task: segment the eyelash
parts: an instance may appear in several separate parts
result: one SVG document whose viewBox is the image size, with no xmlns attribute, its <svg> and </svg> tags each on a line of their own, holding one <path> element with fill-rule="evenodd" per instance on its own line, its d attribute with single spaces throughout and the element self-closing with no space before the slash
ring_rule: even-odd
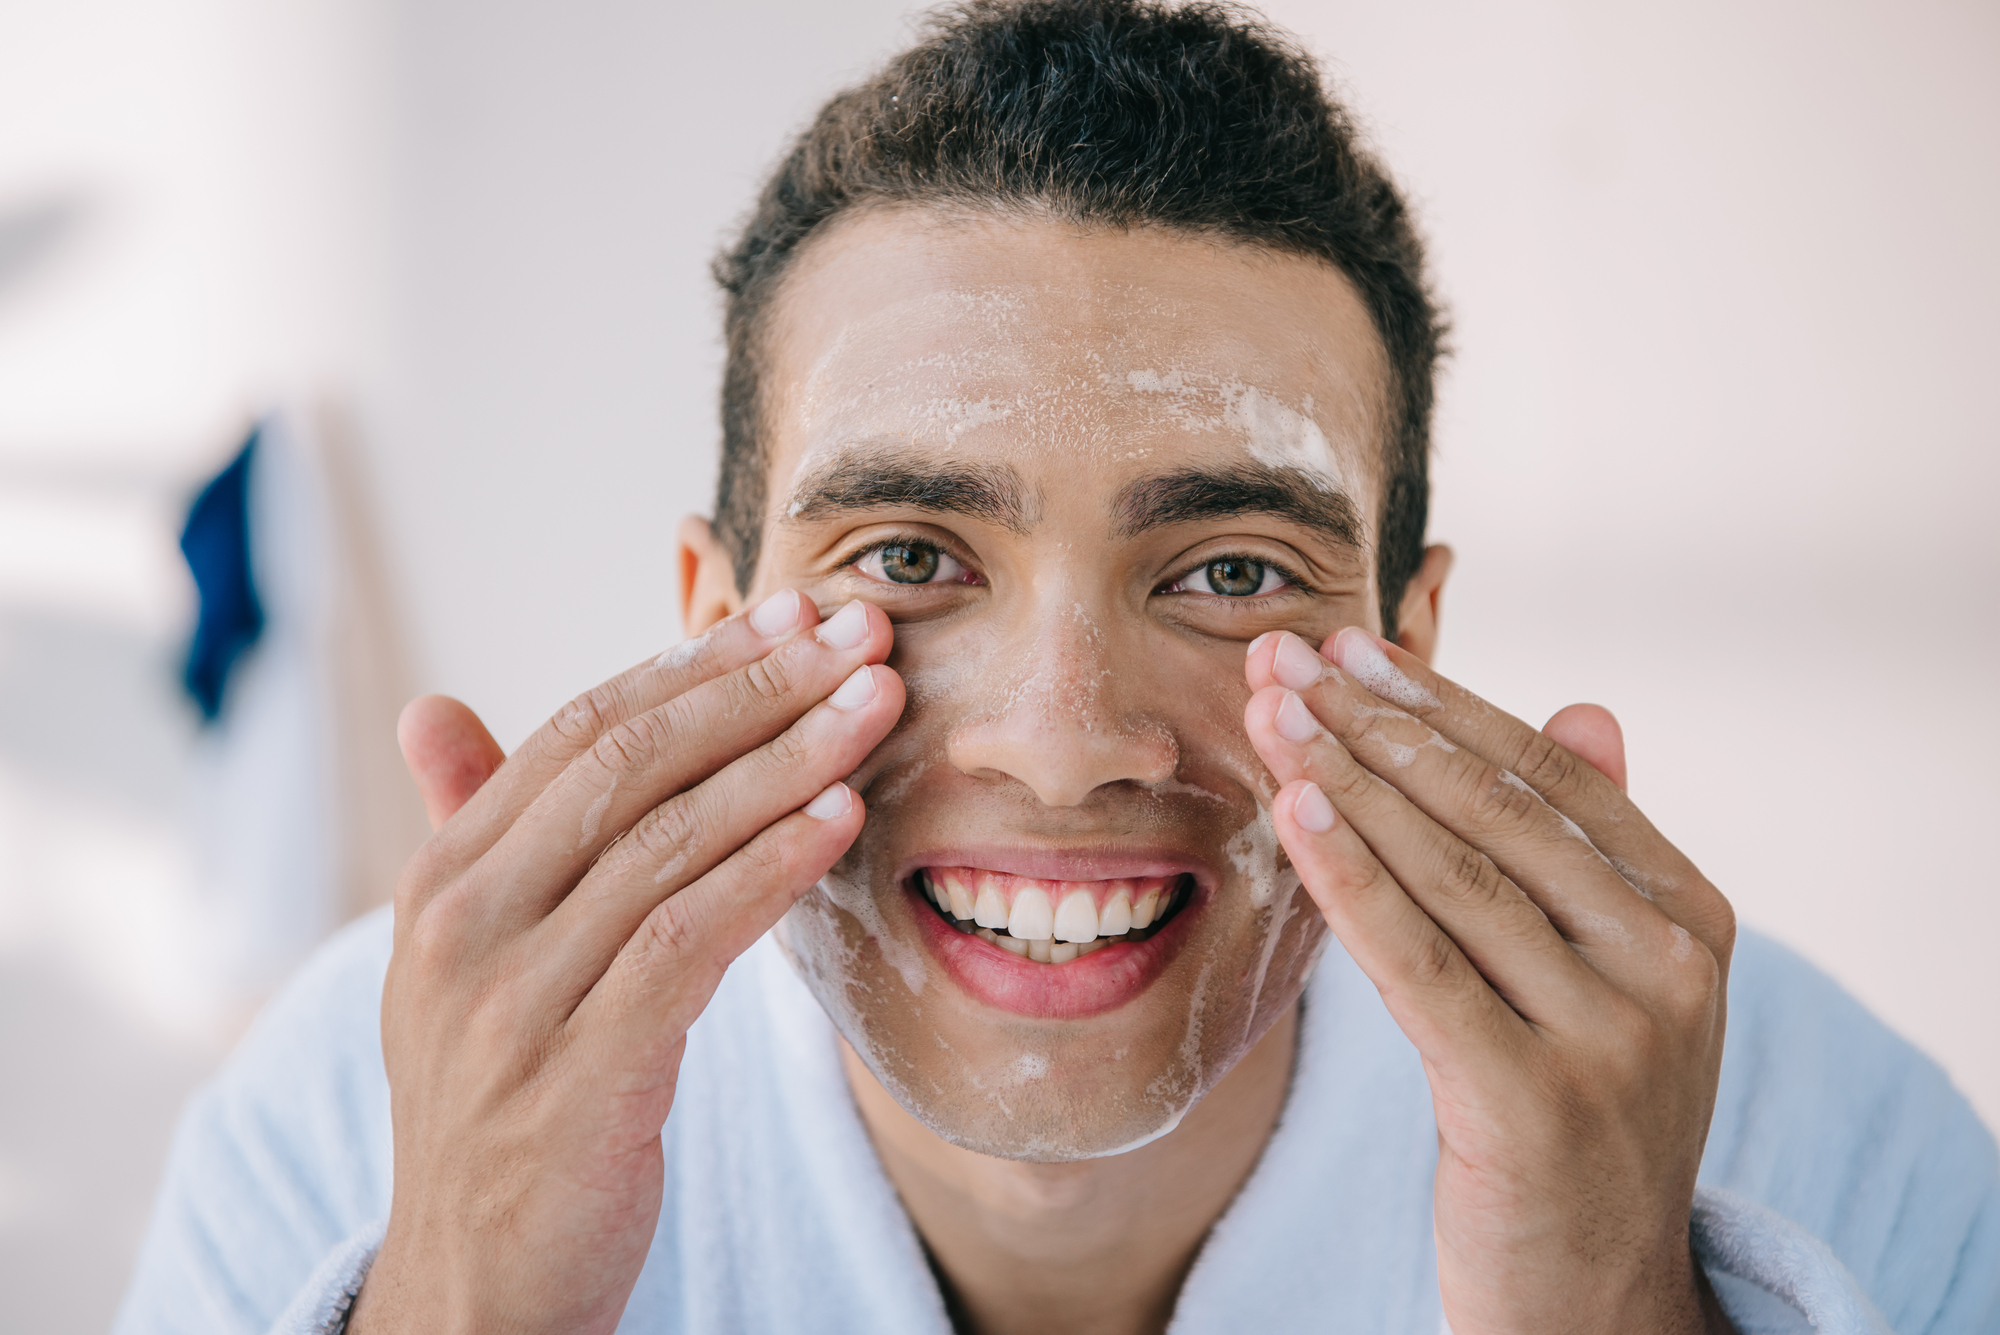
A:
<svg viewBox="0 0 2000 1335">
<path fill-rule="evenodd" d="M 1310 592 L 1309 586 L 1295 571 L 1278 562 L 1245 552 L 1225 552 L 1212 555 L 1191 564 L 1175 576 L 1163 581 L 1156 592 L 1163 594 L 1205 568 L 1219 562 L 1234 560 L 1258 565 L 1281 576 L 1287 587 L 1263 594 L 1236 597 L 1208 594 L 1199 596 L 1214 598 L 1226 604 L 1237 606 L 1283 596 L 1295 592 Z"/>
<path fill-rule="evenodd" d="M 874 541 L 851 552 L 839 561 L 838 568 L 844 570 L 853 569 L 870 556 L 892 547 L 909 547 L 933 552 L 957 562 L 965 571 L 969 579 L 945 582 L 960 587 L 983 585 L 985 581 L 973 568 L 969 561 L 935 540 L 911 535 L 897 535 Z M 940 587 L 935 584 L 903 584 L 888 582 L 884 587 L 912 590 Z M 883 583 L 871 579 L 870 583 Z M 870 576 L 860 575 L 865 580 Z"/>
<path fill-rule="evenodd" d="M 1227 604 L 1240 605 L 1277 597 L 1292 592 L 1310 592 L 1306 582 L 1292 569 L 1276 561 L 1242 552 L 1223 552 L 1194 563 L 1161 584 L 1156 592 L 1163 593 L 1205 567 L 1220 561 L 1233 560 L 1255 563 L 1275 572 L 1284 580 L 1287 587 L 1265 594 L 1234 598 L 1206 595 Z M 874 541 L 852 551 L 838 562 L 840 569 L 851 569 L 870 556 L 887 548 L 902 546 L 932 551 L 957 561 L 971 578 L 963 583 L 969 585 L 983 584 L 984 580 L 972 568 L 970 562 L 952 552 L 936 541 L 919 537 L 898 535 Z M 892 583 L 888 586 L 913 590 L 936 586 L 924 584 L 901 585 Z"/>
</svg>

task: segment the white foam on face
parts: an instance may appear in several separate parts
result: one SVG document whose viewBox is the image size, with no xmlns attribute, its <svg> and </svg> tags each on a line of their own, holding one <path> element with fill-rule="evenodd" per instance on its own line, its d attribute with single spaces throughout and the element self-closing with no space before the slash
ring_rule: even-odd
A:
<svg viewBox="0 0 2000 1335">
<path fill-rule="evenodd" d="M 1022 1083 L 1040 1080 L 1048 1074 L 1050 1066 L 1048 1057 L 1044 1054 L 1033 1052 L 1026 1052 L 1017 1057 L 1011 1066 L 1010 1073 L 1015 1080 Z"/>
<path fill-rule="evenodd" d="M 1360 495 L 1350 480 L 1342 476 L 1335 450 L 1313 415 L 1316 406 L 1310 393 L 1295 407 L 1265 388 L 1176 368 L 1165 372 L 1144 368 L 1127 372 L 1123 384 L 1141 394 L 1164 396 L 1174 401 L 1173 418 L 1187 429 L 1208 432 L 1228 431 L 1237 437 L 1251 457 L 1269 467 L 1297 471 L 1320 490 Z"/>
<path fill-rule="evenodd" d="M 1281 873 L 1278 863 L 1281 846 L 1269 809 L 1260 804 L 1256 816 L 1231 839 L 1223 850 L 1232 867 L 1249 884 L 1252 905 L 1262 909 L 1272 904 L 1289 876 L 1291 887 L 1298 885 L 1297 875 L 1287 868 Z"/>
</svg>

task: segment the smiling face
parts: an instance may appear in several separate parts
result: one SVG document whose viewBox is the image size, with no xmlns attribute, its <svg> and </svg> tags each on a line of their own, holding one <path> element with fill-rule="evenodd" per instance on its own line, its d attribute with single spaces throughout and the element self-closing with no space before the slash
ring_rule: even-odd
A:
<svg viewBox="0 0 2000 1335">
<path fill-rule="evenodd" d="M 1364 305 L 1345 278 L 1321 261 L 1154 229 L 1083 231 L 1055 222 L 955 218 L 904 208 L 852 214 L 812 241 L 777 300 L 763 381 L 772 503 L 753 599 L 792 585 L 829 610 L 855 597 L 879 604 L 897 626 L 892 665 L 909 688 L 903 720 L 850 781 L 868 801 L 868 823 L 848 857 L 781 923 L 780 938 L 807 983 L 879 1081 L 920 1121 L 955 1144 L 999 1156 L 1062 1161 L 1117 1152 L 1164 1134 L 1297 999 L 1326 929 L 1281 855 L 1265 806 L 1275 787 L 1243 732 L 1245 646 L 1263 632 L 1290 628 L 1315 643 L 1347 623 L 1379 628 L 1370 534 L 1378 510 L 1385 357 Z"/>
</svg>

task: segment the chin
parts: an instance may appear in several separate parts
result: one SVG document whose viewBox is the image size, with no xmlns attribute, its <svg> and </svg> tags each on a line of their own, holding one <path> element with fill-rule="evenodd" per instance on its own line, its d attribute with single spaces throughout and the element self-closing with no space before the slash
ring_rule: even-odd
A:
<svg viewBox="0 0 2000 1335">
<path fill-rule="evenodd" d="M 863 849 L 851 855 L 788 913 L 777 934 L 795 968 L 879 1083 L 920 1123 L 953 1144 L 993 1157 L 1056 1163 L 1120 1154 L 1167 1135 L 1296 1000 L 1327 936 L 1323 920 L 1277 855 L 1260 872 L 1240 856 L 1204 857 L 1184 849 L 1117 844 L 941 843 L 913 850 L 892 861 Z"/>
</svg>

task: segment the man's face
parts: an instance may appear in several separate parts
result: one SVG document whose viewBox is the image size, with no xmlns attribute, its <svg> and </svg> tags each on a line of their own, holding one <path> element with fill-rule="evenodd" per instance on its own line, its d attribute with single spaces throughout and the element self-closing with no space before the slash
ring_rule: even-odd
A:
<svg viewBox="0 0 2000 1335">
<path fill-rule="evenodd" d="M 1245 646 L 1263 632 L 1290 628 L 1315 643 L 1345 624 L 1377 625 L 1369 520 L 1379 511 L 1384 355 L 1364 306 L 1347 280 L 1321 262 L 1154 230 L 1085 232 L 1051 222 L 946 219 L 923 210 L 882 210 L 847 218 L 803 255 L 776 304 L 765 379 L 772 501 L 754 598 L 792 585 L 829 611 L 853 597 L 877 603 L 897 625 L 893 666 L 909 688 L 903 720 L 852 779 L 870 811 L 856 847 L 781 924 L 780 941 L 846 1038 L 901 1105 L 948 1141 L 997 1156 L 1057 1161 L 1113 1153 L 1164 1134 L 1297 999 L 1326 929 L 1280 853 L 1266 807 L 1275 787 L 1243 734 Z"/>
</svg>

